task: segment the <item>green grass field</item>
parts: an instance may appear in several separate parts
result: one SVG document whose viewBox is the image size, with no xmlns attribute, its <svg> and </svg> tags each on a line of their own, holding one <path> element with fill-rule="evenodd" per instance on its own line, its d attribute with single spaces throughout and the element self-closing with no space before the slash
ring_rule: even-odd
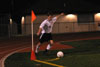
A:
<svg viewBox="0 0 100 67">
<path fill-rule="evenodd" d="M 61 50 L 62 51 L 63 51 L 65 55 L 64 56 L 64 57 L 54 61 L 47 61 L 47 62 L 55 64 L 64 66 L 65 67 L 100 67 L 100 62 L 99 64 L 100 60 L 100 41 L 99 39 L 97 40 L 87 40 L 81 41 L 65 42 L 61 42 L 61 44 L 70 45 L 74 47 L 75 48 L 71 49 Z M 16 53 L 8 57 L 5 61 L 5 67 L 37 67 L 36 64 L 40 64 L 41 66 L 42 67 L 57 67 L 55 66 L 54 66 L 46 64 L 40 63 L 35 61 L 31 61 L 30 58 L 30 52 L 26 53 Z M 56 54 L 59 50 L 55 50 L 51 51 L 51 54 L 47 56 L 43 54 L 42 50 L 39 54 L 38 53 L 37 59 L 43 61 L 44 61 L 56 58 Z"/>
</svg>

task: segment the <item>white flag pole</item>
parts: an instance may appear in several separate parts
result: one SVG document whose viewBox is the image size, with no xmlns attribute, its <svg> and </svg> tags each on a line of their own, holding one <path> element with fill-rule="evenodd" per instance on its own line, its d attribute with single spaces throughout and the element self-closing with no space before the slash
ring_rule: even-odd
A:
<svg viewBox="0 0 100 67">
<path fill-rule="evenodd" d="M 34 34 L 33 29 L 33 22 L 36 18 L 33 11 L 32 10 L 32 15 L 31 26 L 32 38 L 32 49 L 31 56 L 31 60 L 36 60 L 36 57 L 34 51 L 34 41 L 33 37 L 34 39 L 33 32 Z"/>
<path fill-rule="evenodd" d="M 34 50 L 33 39 L 33 21 L 31 24 L 32 36 L 32 52 Z"/>
</svg>

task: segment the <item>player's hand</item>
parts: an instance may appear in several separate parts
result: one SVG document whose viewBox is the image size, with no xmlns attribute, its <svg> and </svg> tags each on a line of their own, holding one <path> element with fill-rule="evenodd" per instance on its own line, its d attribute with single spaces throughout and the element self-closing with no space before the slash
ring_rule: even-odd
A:
<svg viewBox="0 0 100 67">
<path fill-rule="evenodd" d="M 64 15 L 64 13 L 59 14 L 62 15 Z"/>
<path fill-rule="evenodd" d="M 41 35 L 39 34 L 41 33 L 37 33 L 37 36 Z"/>
</svg>

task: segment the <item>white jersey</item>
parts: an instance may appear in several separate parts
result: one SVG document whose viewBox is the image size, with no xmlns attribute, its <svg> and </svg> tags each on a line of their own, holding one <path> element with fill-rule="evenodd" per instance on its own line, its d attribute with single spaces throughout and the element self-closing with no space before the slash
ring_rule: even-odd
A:
<svg viewBox="0 0 100 67">
<path fill-rule="evenodd" d="M 53 19 L 49 21 L 48 19 L 45 20 L 41 23 L 40 28 L 42 29 L 41 33 L 51 33 L 52 31 L 53 24 L 56 22 L 57 18 L 58 17 L 53 17 L 55 18 L 51 18 Z"/>
</svg>

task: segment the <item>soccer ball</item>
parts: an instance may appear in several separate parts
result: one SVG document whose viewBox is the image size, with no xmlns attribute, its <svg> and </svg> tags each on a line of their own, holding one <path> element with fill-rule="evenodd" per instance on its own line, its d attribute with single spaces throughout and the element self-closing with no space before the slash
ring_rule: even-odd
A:
<svg viewBox="0 0 100 67">
<path fill-rule="evenodd" d="M 64 56 L 64 53 L 62 51 L 58 51 L 57 53 L 57 57 L 60 58 Z"/>
</svg>

